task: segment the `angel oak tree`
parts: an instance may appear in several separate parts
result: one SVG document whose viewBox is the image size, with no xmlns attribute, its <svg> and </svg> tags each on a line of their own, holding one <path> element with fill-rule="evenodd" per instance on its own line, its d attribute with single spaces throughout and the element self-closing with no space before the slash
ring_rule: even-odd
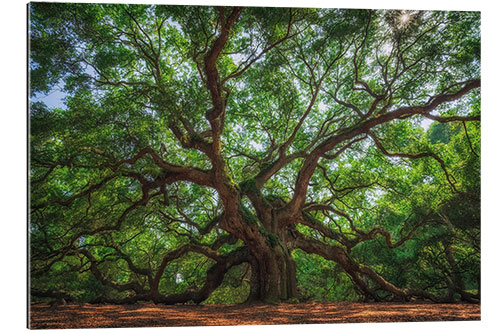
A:
<svg viewBox="0 0 500 333">
<path fill-rule="evenodd" d="M 249 286 L 248 299 L 274 303 L 297 298 L 297 266 L 292 251 L 318 255 L 339 265 L 359 292 L 373 300 L 423 298 L 439 301 L 445 298 L 424 288 L 400 286 L 383 276 L 383 269 L 365 265 L 351 254 L 360 245 L 378 240 L 387 248 L 397 249 L 422 233 L 421 238 L 444 226 L 442 208 L 452 200 L 466 196 L 470 189 L 460 160 L 464 154 L 478 163 L 480 62 L 479 13 L 465 12 L 172 6 L 148 5 L 33 3 L 29 5 L 30 77 L 30 110 L 31 276 L 32 296 L 63 298 L 97 290 L 94 301 L 123 302 L 150 301 L 163 303 L 204 302 L 220 285 L 233 267 L 247 267 L 242 277 Z M 449 125 L 468 144 L 460 151 L 447 144 L 431 144 L 422 127 L 426 120 Z M 182 259 L 198 282 L 183 291 L 170 286 L 175 278 L 179 284 L 187 275 L 176 275 L 175 262 Z M 478 296 L 466 291 L 456 268 L 445 283 L 465 300 L 478 301 Z M 55 86 L 64 92 L 64 102 L 49 109 L 43 102 Z M 449 245 L 449 260 L 453 262 L 453 247 Z M 478 176 L 478 168 L 467 170 Z"/>
</svg>

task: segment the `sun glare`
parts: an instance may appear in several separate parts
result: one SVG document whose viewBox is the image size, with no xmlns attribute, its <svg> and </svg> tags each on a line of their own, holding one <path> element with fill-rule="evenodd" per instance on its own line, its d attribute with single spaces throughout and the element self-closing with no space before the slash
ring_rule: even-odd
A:
<svg viewBox="0 0 500 333">
<path fill-rule="evenodd" d="M 408 26 L 412 23 L 413 19 L 413 13 L 408 11 L 403 11 L 395 18 L 397 26 L 400 28 L 404 28 Z"/>
<path fill-rule="evenodd" d="M 402 25 L 406 25 L 410 20 L 410 15 L 411 14 L 406 13 L 402 14 L 399 18 L 399 20 Z"/>
</svg>

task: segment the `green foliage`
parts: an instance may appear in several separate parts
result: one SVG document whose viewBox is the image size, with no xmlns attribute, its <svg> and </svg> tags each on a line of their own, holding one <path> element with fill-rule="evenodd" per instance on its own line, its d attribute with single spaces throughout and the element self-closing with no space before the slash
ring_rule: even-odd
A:
<svg viewBox="0 0 500 333">
<path fill-rule="evenodd" d="M 292 255 L 298 266 L 297 276 L 299 295 L 299 301 L 303 302 L 318 301 L 322 302 L 327 301 L 354 301 L 358 299 L 354 286 L 349 277 L 345 274 L 340 266 L 317 255 L 310 255 L 300 250 L 295 250 Z"/>
</svg>

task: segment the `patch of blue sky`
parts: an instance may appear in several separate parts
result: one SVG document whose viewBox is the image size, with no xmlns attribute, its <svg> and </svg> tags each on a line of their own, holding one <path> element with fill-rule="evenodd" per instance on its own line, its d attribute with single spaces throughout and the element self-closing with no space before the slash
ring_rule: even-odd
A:
<svg viewBox="0 0 500 333">
<path fill-rule="evenodd" d="M 67 94 L 62 91 L 62 90 L 58 88 L 55 88 L 47 94 L 40 94 L 40 93 L 31 98 L 32 103 L 33 102 L 42 102 L 50 109 L 58 108 L 61 109 L 66 109 L 66 106 L 64 101 L 67 95 Z"/>
<path fill-rule="evenodd" d="M 420 126 L 426 130 L 426 131 L 428 130 L 430 126 L 433 121 L 432 119 L 425 118 L 420 122 Z"/>
</svg>

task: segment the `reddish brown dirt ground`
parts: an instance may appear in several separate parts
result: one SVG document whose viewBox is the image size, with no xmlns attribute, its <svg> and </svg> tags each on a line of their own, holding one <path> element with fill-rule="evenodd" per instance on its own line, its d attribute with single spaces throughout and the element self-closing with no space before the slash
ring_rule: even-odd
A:
<svg viewBox="0 0 500 333">
<path fill-rule="evenodd" d="M 148 304 L 126 305 L 106 305 L 74 304 L 62 305 L 54 308 L 46 304 L 33 304 L 30 309 L 32 329 L 119 327 L 148 327 L 193 326 L 242 325 L 263 325 L 339 323 L 400 322 L 480 320 L 480 305 L 466 304 L 397 303 L 363 303 L 341 302 L 338 303 L 320 303 L 265 305 L 261 304 L 251 305 L 179 305 L 173 306 Z"/>
</svg>

